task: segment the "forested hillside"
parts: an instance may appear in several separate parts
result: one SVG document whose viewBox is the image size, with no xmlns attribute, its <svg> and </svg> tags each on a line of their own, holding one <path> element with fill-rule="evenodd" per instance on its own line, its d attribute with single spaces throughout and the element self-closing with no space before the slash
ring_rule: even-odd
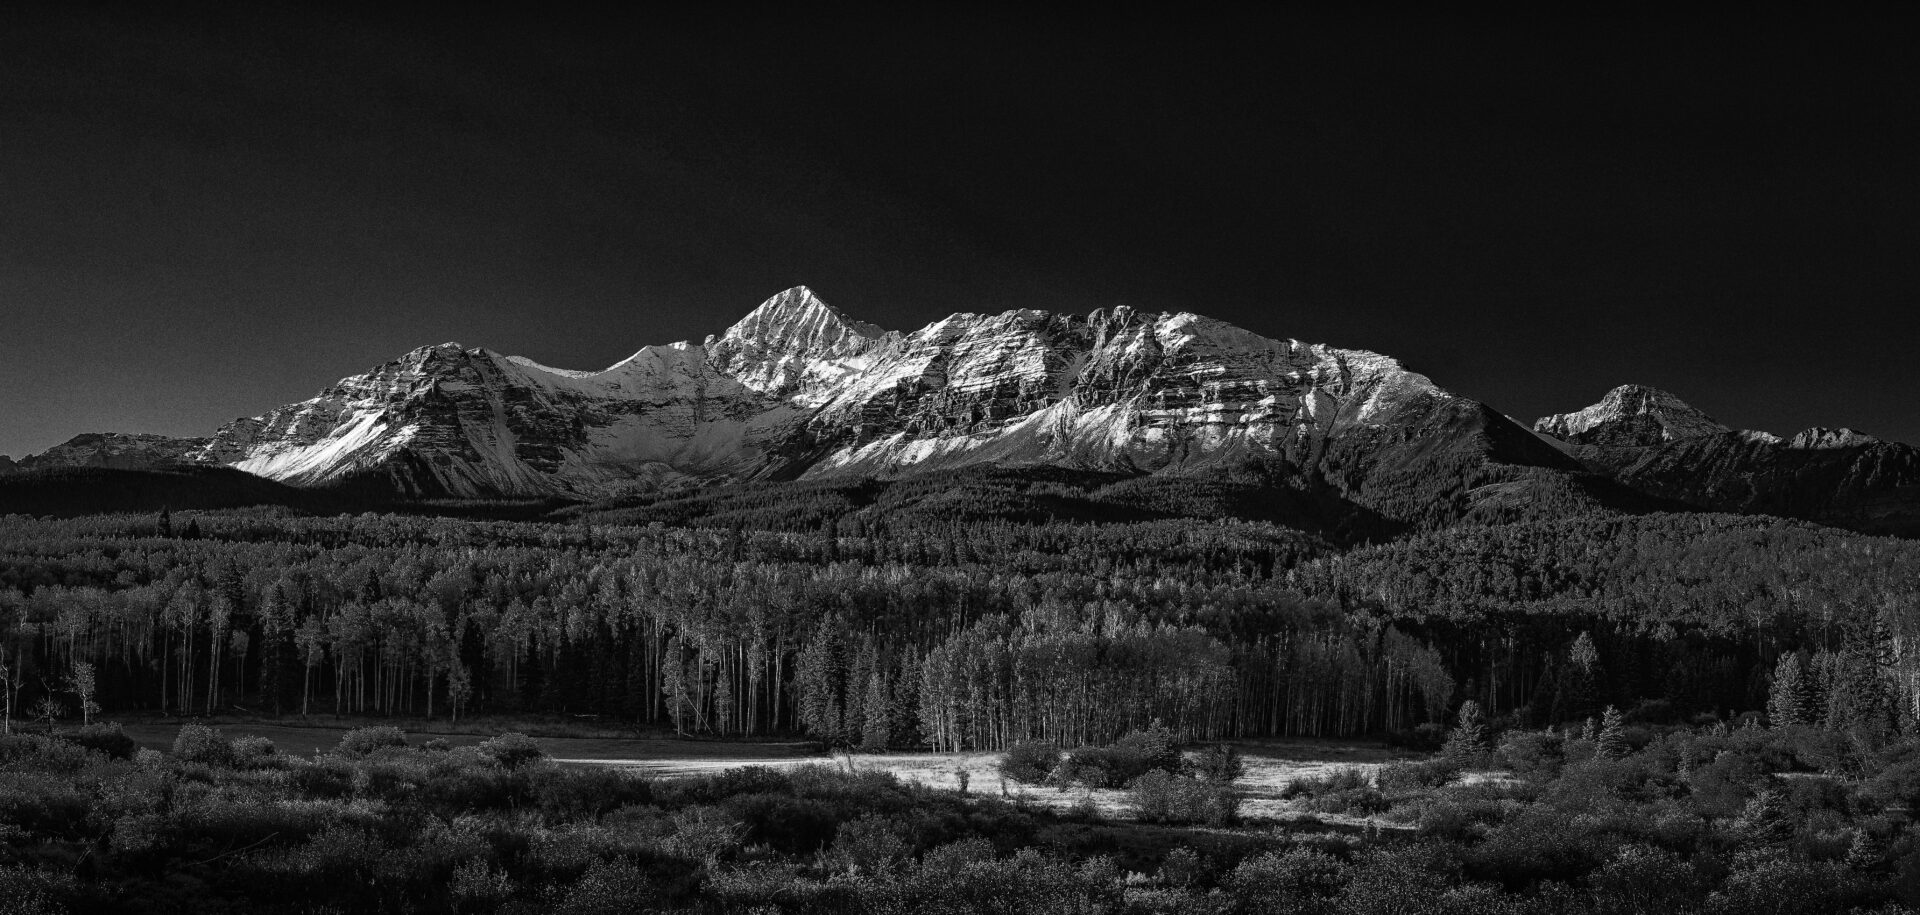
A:
<svg viewBox="0 0 1920 915">
<path fill-rule="evenodd" d="M 384 515 L 304 517 L 276 509 L 172 516 L 130 515 L 0 522 L 0 607 L 14 716 L 80 707 L 75 671 L 94 671 L 93 701 L 109 709 L 447 715 L 483 710 L 594 714 L 704 734 L 806 733 L 837 744 L 870 747 L 997 748 L 1028 737 L 1077 744 L 1107 740 L 1158 717 L 1190 738 L 1402 732 L 1446 717 L 1464 698 L 1528 723 L 1580 720 L 1610 703 L 1668 715 L 1760 709 L 1779 656 L 1798 651 L 1816 678 L 1845 678 L 1868 642 L 1883 639 L 1867 672 L 1908 710 L 1920 701 L 1912 608 L 1920 605 L 1920 545 L 1759 518 L 1702 515 L 1580 516 L 1561 521 L 1462 527 L 1341 553 L 1316 536 L 1257 522 L 1013 523 L 931 511 L 847 516 L 812 531 L 585 523 L 525 523 Z"/>
</svg>

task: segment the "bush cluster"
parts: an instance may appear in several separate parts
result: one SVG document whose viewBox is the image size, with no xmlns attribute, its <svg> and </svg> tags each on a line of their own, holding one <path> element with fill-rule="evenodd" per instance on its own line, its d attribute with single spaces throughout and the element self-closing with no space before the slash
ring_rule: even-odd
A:
<svg viewBox="0 0 1920 915">
<path fill-rule="evenodd" d="M 1181 775 L 1161 770 L 1154 770 L 1138 777 L 1127 788 L 1128 805 L 1138 819 L 1149 823 L 1228 825 L 1238 820 L 1241 794 L 1231 783 Z"/>
<path fill-rule="evenodd" d="M 1058 746 L 1047 742 L 1029 741 L 1014 744 L 1004 754 L 999 765 L 999 773 L 1010 780 L 1021 784 L 1036 785 L 1047 782 L 1061 762 L 1062 751 Z"/>
<path fill-rule="evenodd" d="M 1142 776 L 1154 771 L 1178 772 L 1182 765 L 1182 759 L 1171 731 L 1157 721 L 1148 727 L 1130 732 L 1109 746 L 1083 748 L 1069 751 L 1051 774 L 1051 781 L 1059 784 L 1098 788 L 1123 788 Z"/>
<path fill-rule="evenodd" d="M 1919 900 L 1920 838 L 1887 810 L 1920 796 L 1920 740 L 1837 757 L 1833 740 L 1800 730 L 1663 729 L 1618 757 L 1585 740 L 1564 740 L 1557 763 L 1465 782 L 1445 760 L 1330 770 L 1291 782 L 1283 793 L 1315 810 L 1387 815 L 1406 830 L 1383 840 L 1350 831 L 1232 830 L 1239 800 L 1222 753 L 1201 753 L 1183 770 L 1151 768 L 1128 783 L 1129 820 L 1092 822 L 904 783 L 886 774 L 813 767 L 738 770 L 702 778 L 655 779 L 548 763 L 531 740 L 509 735 L 464 748 L 428 748 L 378 733 L 353 752 L 289 758 L 268 743 L 188 726 L 168 754 L 125 753 L 109 736 L 88 747 L 64 734 L 0 737 L 0 910 L 25 912 L 150 910 L 287 911 L 289 903 L 330 911 L 603 912 L 645 907 L 676 912 L 1084 912 L 1104 915 L 1398 912 L 1611 915 L 1615 913 L 1900 912 Z M 1531 739 L 1506 741 L 1503 755 L 1537 745 Z"/>
</svg>

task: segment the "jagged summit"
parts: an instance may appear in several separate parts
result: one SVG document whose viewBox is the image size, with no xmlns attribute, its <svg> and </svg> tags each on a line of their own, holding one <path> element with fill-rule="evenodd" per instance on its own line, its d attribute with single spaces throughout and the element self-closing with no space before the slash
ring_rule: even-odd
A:
<svg viewBox="0 0 1920 915">
<path fill-rule="evenodd" d="M 1648 386 L 1629 384 L 1613 388 L 1597 403 L 1576 412 L 1543 417 L 1534 424 L 1535 431 L 1573 444 L 1618 447 L 1648 447 L 1668 442 L 1726 433 L 1732 430 L 1669 392 Z"/>
<path fill-rule="evenodd" d="M 1844 428 L 1813 427 L 1802 431 L 1789 440 L 1786 447 L 1794 449 L 1832 449 L 1861 447 L 1883 443 L 1881 439 L 1854 429 Z"/>
<path fill-rule="evenodd" d="M 1199 478 L 1263 467 L 1323 506 L 1351 503 L 1396 525 L 1511 502 L 1559 474 L 1589 472 L 1659 498 L 1719 509 L 1769 511 L 1888 530 L 1905 523 L 1903 493 L 1920 491 L 1920 451 L 1847 430 L 1811 429 L 1787 441 L 1764 433 L 1734 432 L 1666 391 L 1622 385 L 1585 410 L 1541 419 L 1536 435 L 1484 404 L 1453 394 L 1383 354 L 1266 336 L 1200 314 L 1116 307 L 1078 316 L 1024 307 L 991 314 L 958 313 L 905 334 L 851 319 L 800 285 L 764 300 L 727 330 L 699 341 L 646 346 L 605 370 L 575 371 L 451 342 L 421 348 L 325 387 L 313 398 L 229 423 L 206 440 L 90 434 L 10 468 L 85 465 L 134 468 L 164 462 L 217 463 L 301 487 L 366 482 L 409 496 L 602 498 L 687 480 L 710 482 L 843 476 L 888 478 L 977 467 L 1066 469 L 1162 478 Z"/>
<path fill-rule="evenodd" d="M 835 338 L 848 334 L 872 338 L 879 338 L 885 332 L 877 326 L 848 318 L 844 313 L 819 298 L 808 286 L 799 285 L 780 292 L 764 301 L 721 335 L 725 338 L 753 338 L 765 341 L 777 337 L 804 343 L 818 342 L 822 337 Z"/>
<path fill-rule="evenodd" d="M 709 480 L 835 475 L 893 476 L 978 465 L 1179 472 L 1249 460 L 1319 460 L 1376 461 L 1384 449 L 1417 461 L 1459 447 L 1480 454 L 1504 441 L 1526 450 L 1531 438 L 1493 411 L 1444 391 L 1383 355 L 1263 336 L 1205 316 L 1116 308 L 1081 317 L 1028 308 L 989 314 L 956 314 L 906 335 L 849 318 L 803 285 L 767 298 L 724 332 L 694 343 L 647 346 L 603 371 L 574 371 L 451 342 L 422 348 L 331 385 L 309 400 L 231 422 L 209 439 L 184 443 L 187 460 L 227 465 L 296 485 L 320 485 L 372 476 L 413 495 L 565 495 L 601 497 L 678 478 Z M 1546 448 L 1523 461 L 1563 461 Z"/>
<path fill-rule="evenodd" d="M 753 390 L 773 395 L 814 394 L 848 373 L 866 367 L 858 360 L 892 335 L 877 326 L 850 319 L 820 299 L 807 286 L 796 286 L 769 298 L 719 336 L 709 336 L 703 344 L 714 369 L 735 378 Z"/>
</svg>

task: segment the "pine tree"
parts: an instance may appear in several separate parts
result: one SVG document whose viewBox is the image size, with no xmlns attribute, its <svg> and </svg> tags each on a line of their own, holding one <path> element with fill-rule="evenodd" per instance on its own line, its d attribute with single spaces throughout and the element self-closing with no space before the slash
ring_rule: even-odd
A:
<svg viewBox="0 0 1920 915">
<path fill-rule="evenodd" d="M 1767 716 L 1770 725 L 1775 728 L 1786 728 L 1807 723 L 1806 692 L 1799 657 L 1790 652 L 1781 655 L 1775 667 L 1767 708 Z"/>
<path fill-rule="evenodd" d="M 1883 854 L 1880 844 L 1867 829 L 1855 829 L 1844 862 L 1848 868 L 1857 871 L 1869 871 L 1879 867 Z"/>
<path fill-rule="evenodd" d="M 1754 793 L 1732 825 L 1736 838 L 1747 848 L 1769 848 L 1784 845 L 1792 834 L 1792 826 L 1778 792 L 1770 787 L 1762 787 Z"/>
<path fill-rule="evenodd" d="M 843 732 L 844 718 L 843 688 L 845 684 L 845 671 L 838 637 L 829 620 L 823 620 L 814 637 L 802 650 L 797 658 L 795 681 L 801 724 L 812 734 L 831 746 L 850 736 Z"/>
<path fill-rule="evenodd" d="M 1623 717 L 1616 707 L 1609 705 L 1604 712 L 1599 732 L 1596 739 L 1596 749 L 1598 754 L 1609 758 L 1620 758 L 1630 754 L 1631 748 L 1625 739 Z"/>
<path fill-rule="evenodd" d="M 1888 672 L 1892 664 L 1892 640 L 1884 615 L 1877 612 L 1852 619 L 1848 625 L 1843 646 L 1835 665 L 1834 679 L 1828 695 L 1827 726 L 1831 729 L 1847 732 L 1870 747 L 1877 746 L 1893 731 L 1895 719 L 1895 704 L 1891 694 Z"/>
<path fill-rule="evenodd" d="M 1488 752 L 1491 746 L 1487 726 L 1479 704 L 1474 700 L 1467 700 L 1462 705 L 1457 717 L 1457 725 L 1449 734 L 1442 750 L 1442 755 L 1449 759 L 1464 761 L 1477 758 Z"/>
</svg>

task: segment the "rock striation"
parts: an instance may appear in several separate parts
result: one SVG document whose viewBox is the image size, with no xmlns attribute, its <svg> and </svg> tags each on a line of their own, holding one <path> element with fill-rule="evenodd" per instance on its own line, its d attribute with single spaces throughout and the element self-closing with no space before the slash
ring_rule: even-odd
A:
<svg viewBox="0 0 1920 915">
<path fill-rule="evenodd" d="M 890 332 L 845 316 L 803 286 L 770 297 L 729 329 L 702 341 L 647 347 L 602 372 L 571 371 L 452 343 L 418 349 L 366 373 L 342 379 L 308 400 L 231 422 L 182 455 L 306 487 L 373 478 L 408 496 L 607 497 L 673 480 L 778 479 L 832 476 L 898 476 L 979 465 L 1066 467 L 1144 473 L 1184 471 L 1266 458 L 1312 468 L 1338 458 L 1344 487 L 1379 473 L 1375 457 L 1392 452 L 1414 463 L 1463 448 L 1484 459 L 1502 446 L 1516 463 L 1572 463 L 1506 419 L 1377 353 L 1267 338 L 1201 315 L 1116 308 L 1082 316 L 1024 310 L 953 316 L 910 333 Z"/>
<path fill-rule="evenodd" d="M 1683 506 L 1780 514 L 1872 530 L 1920 530 L 1920 450 L 1843 429 L 1811 429 L 1789 438 L 1729 428 L 1669 393 L 1635 384 L 1616 388 L 1592 406 L 1524 426 L 1377 353 L 1267 337 L 1201 315 L 1114 308 L 1077 316 L 1031 309 L 956 315 L 907 333 L 851 319 L 802 285 L 772 296 L 723 332 L 695 341 L 645 347 L 603 371 L 564 370 L 454 342 L 422 348 L 325 388 L 313 398 L 229 423 L 204 440 L 113 434 L 87 435 L 17 463 L 17 469 L 73 465 L 140 468 L 181 461 L 224 465 L 297 486 L 365 486 L 406 497 L 609 498 L 680 482 L 923 475 L 977 467 L 1082 469 L 1158 481 L 1140 492 L 1240 492 L 1245 485 L 1280 489 L 1318 524 L 1347 527 L 1361 536 L 1472 517 L 1493 521 L 1607 505 L 1635 509 Z"/>
</svg>

